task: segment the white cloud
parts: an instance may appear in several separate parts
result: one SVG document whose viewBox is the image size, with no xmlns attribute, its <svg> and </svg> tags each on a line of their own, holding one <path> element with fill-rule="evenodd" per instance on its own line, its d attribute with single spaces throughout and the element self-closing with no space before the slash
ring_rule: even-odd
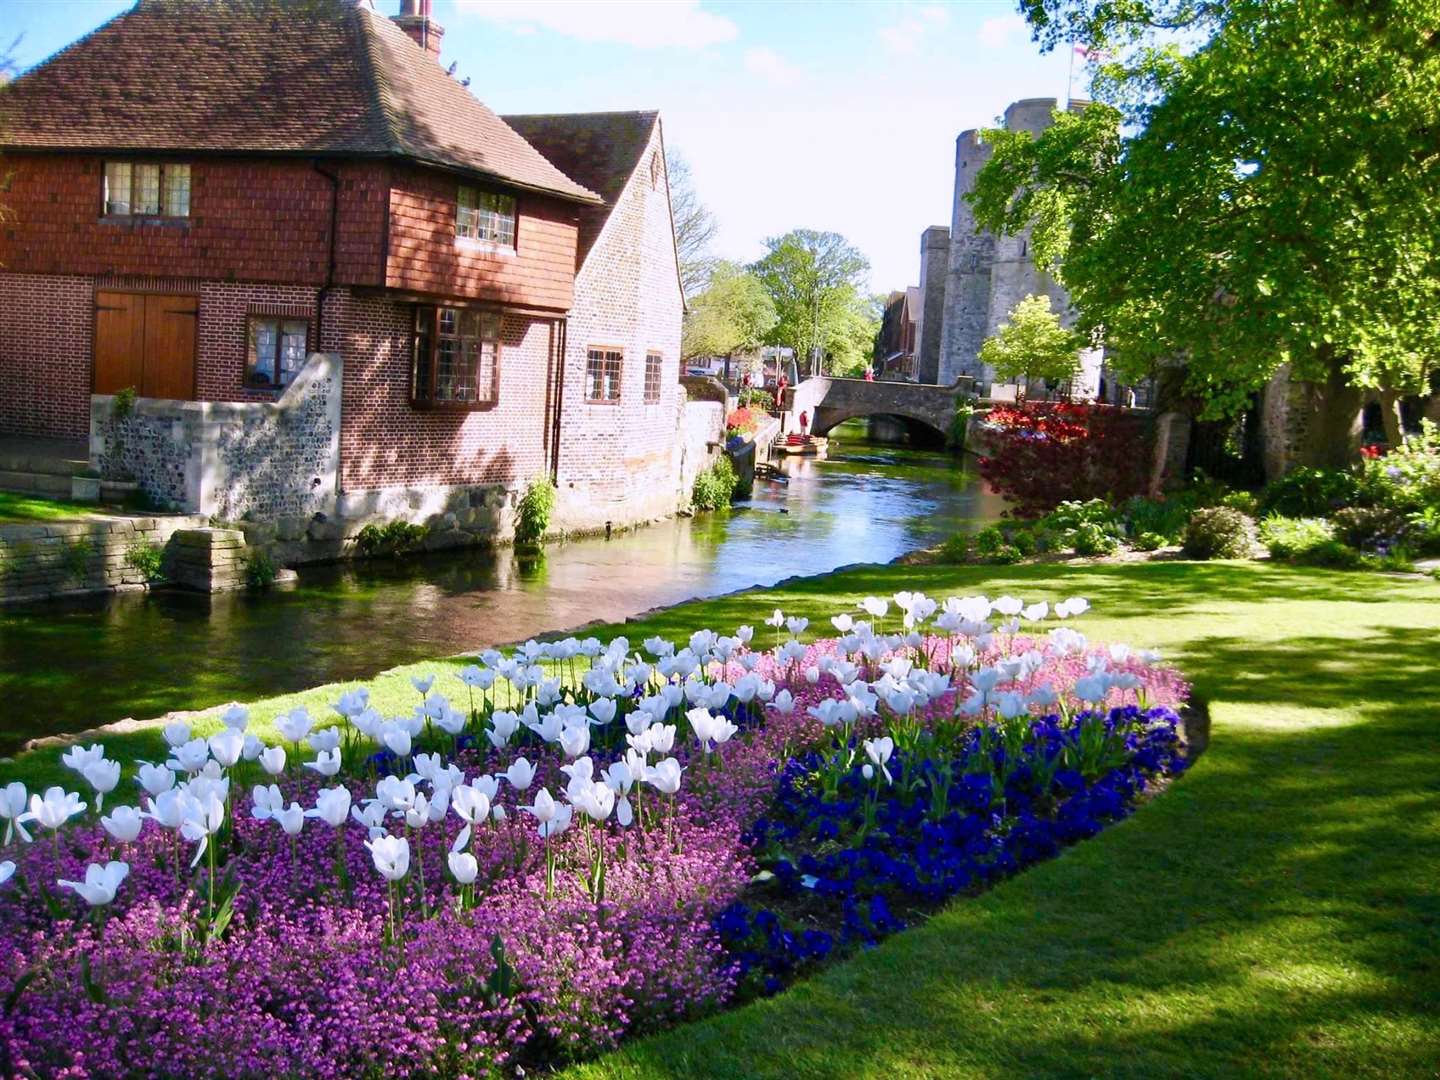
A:
<svg viewBox="0 0 1440 1080">
<path fill-rule="evenodd" d="M 979 41 L 984 47 L 994 49 L 1004 48 L 1016 34 L 1025 34 L 1028 27 L 1024 18 L 1017 14 L 1010 14 L 986 19 L 981 25 L 978 32 Z"/>
<path fill-rule="evenodd" d="M 641 48 L 698 48 L 734 40 L 740 31 L 732 20 L 703 9 L 700 0 L 552 0 L 456 0 L 461 10 L 524 33 L 537 27 L 586 41 L 619 43 Z"/>
<path fill-rule="evenodd" d="M 928 5 L 906 12 L 897 23 L 880 29 L 877 34 L 888 51 L 899 54 L 914 53 L 927 33 L 937 30 L 948 22 L 948 14 L 943 7 Z"/>
<path fill-rule="evenodd" d="M 761 47 L 748 49 L 744 55 L 744 65 L 747 71 L 777 85 L 792 85 L 800 80 L 801 72 L 773 50 Z"/>
</svg>

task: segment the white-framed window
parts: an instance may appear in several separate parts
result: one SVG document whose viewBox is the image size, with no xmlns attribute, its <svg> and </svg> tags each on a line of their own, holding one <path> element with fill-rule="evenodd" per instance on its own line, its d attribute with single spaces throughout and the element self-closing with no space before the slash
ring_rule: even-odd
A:
<svg viewBox="0 0 1440 1080">
<path fill-rule="evenodd" d="M 516 199 L 512 196 L 462 185 L 458 188 L 456 226 L 456 238 L 484 241 L 507 247 L 514 247 L 516 231 Z"/>
<path fill-rule="evenodd" d="M 618 403 L 620 399 L 623 363 L 623 352 L 619 347 L 597 346 L 588 346 L 587 353 L 585 400 L 591 403 Z"/>
<path fill-rule="evenodd" d="M 644 403 L 649 404 L 659 403 L 661 397 L 663 357 L 659 351 L 647 351 L 645 362 L 644 383 Z"/>
<path fill-rule="evenodd" d="M 420 306 L 415 309 L 415 329 L 413 341 L 412 402 L 419 407 L 470 410 L 494 407 L 498 399 L 502 320 L 499 312 L 486 309 Z"/>
<path fill-rule="evenodd" d="M 105 216 L 189 217 L 190 211 L 191 170 L 189 164 L 171 163 L 108 161 L 104 165 L 103 203 Z"/>
</svg>

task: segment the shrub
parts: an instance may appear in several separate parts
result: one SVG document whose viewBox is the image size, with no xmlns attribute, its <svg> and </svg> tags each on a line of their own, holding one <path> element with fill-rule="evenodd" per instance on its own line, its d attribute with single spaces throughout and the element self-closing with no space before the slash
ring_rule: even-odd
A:
<svg viewBox="0 0 1440 1080">
<path fill-rule="evenodd" d="M 1145 534 L 1159 537 L 1160 541 L 1156 547 L 1179 542 L 1196 504 L 1193 494 L 1187 492 L 1164 499 L 1153 499 L 1139 495 L 1127 501 L 1121 508 L 1125 524 L 1130 535 L 1137 538 Z"/>
<path fill-rule="evenodd" d="M 1091 523 L 1086 523 L 1072 532 L 1071 543 L 1076 553 L 1083 556 L 1100 556 L 1114 553 L 1120 546 L 1118 539 L 1105 531 L 1101 526 Z"/>
<path fill-rule="evenodd" d="M 1321 545 L 1335 541 L 1335 530 L 1329 521 L 1318 518 L 1288 518 L 1274 513 L 1266 517 L 1260 524 L 1258 531 L 1259 540 L 1268 550 L 1272 558 L 1292 560 Z"/>
<path fill-rule="evenodd" d="M 1254 522 L 1238 510 L 1227 507 L 1211 507 L 1197 510 L 1191 517 L 1184 534 L 1183 548 L 1185 556 L 1195 559 L 1228 558 L 1249 558 L 1253 552 L 1255 541 Z"/>
<path fill-rule="evenodd" d="M 1235 509 L 1253 518 L 1259 515 L 1259 500 L 1256 494 L 1249 491 L 1239 490 L 1229 492 L 1222 496 L 1218 504 Z"/>
<path fill-rule="evenodd" d="M 1334 536 L 1346 543 L 1357 548 L 1373 548 L 1382 541 L 1394 538 L 1405 526 L 1404 516 L 1386 507 L 1356 506 L 1336 510 L 1330 517 Z"/>
<path fill-rule="evenodd" d="M 767 390 L 759 388 L 746 388 L 741 391 L 738 398 L 739 407 L 747 409 L 757 408 L 763 411 L 769 411 L 774 408 L 775 402 L 773 394 Z"/>
<path fill-rule="evenodd" d="M 252 589 L 263 589 L 273 583 L 280 569 L 268 552 L 262 548 L 254 548 L 246 551 L 244 557 L 245 577 L 247 586 Z"/>
<path fill-rule="evenodd" d="M 1167 537 L 1158 533 L 1148 531 L 1135 534 L 1131 541 L 1131 546 L 1139 551 L 1149 552 L 1157 550 L 1170 542 Z"/>
<path fill-rule="evenodd" d="M 1259 499 L 1260 509 L 1267 514 L 1275 513 L 1288 517 L 1325 517 L 1335 510 L 1354 503 L 1360 490 L 1356 477 L 1348 471 L 1337 469 L 1298 467 L 1264 487 Z"/>
<path fill-rule="evenodd" d="M 1338 540 L 1330 539 L 1315 544 L 1299 552 L 1289 560 L 1297 564 L 1302 565 L 1340 569 L 1356 569 L 1365 565 L 1367 559 L 1360 552 Z"/>
<path fill-rule="evenodd" d="M 125 556 L 125 563 L 141 574 L 147 582 L 151 583 L 163 580 L 164 548 L 158 543 L 138 538 L 128 546 Z"/>
<path fill-rule="evenodd" d="M 69 544 L 62 547 L 60 553 L 60 561 L 67 577 L 78 583 L 83 582 L 88 575 L 91 558 L 94 553 L 94 545 L 87 537 L 79 537 Z"/>
<path fill-rule="evenodd" d="M 421 544 L 429 531 L 425 526 L 396 519 L 381 525 L 371 523 L 363 527 L 355 537 L 356 548 L 364 557 L 374 557 L 383 555 L 396 556 L 410 552 Z"/>
<path fill-rule="evenodd" d="M 964 534 L 955 534 L 948 538 L 939 548 L 938 556 L 939 562 L 953 564 L 962 564 L 968 561 L 970 550 L 970 538 Z"/>
<path fill-rule="evenodd" d="M 556 487 L 547 477 L 532 481 L 517 505 L 515 519 L 515 543 L 517 548 L 532 549 L 539 546 L 549 527 L 556 497 Z"/>
<path fill-rule="evenodd" d="M 692 508 L 702 511 L 715 510 L 729 505 L 738 483 L 738 477 L 728 456 L 722 454 L 710 468 L 700 473 L 696 478 L 692 492 Z"/>
<path fill-rule="evenodd" d="M 1064 403 L 1029 403 L 1019 406 L 996 406 L 986 416 L 984 427 L 990 452 L 979 460 L 980 475 L 1013 504 L 1019 517 L 1040 517 L 1067 500 L 1107 499 L 1113 503 L 1143 492 L 1148 479 L 1149 431 L 1142 417 L 1105 406 Z"/>
<path fill-rule="evenodd" d="M 1427 551 L 1440 551 L 1440 429 L 1433 421 L 1425 420 L 1420 433 L 1406 438 L 1403 443 L 1384 456 L 1368 456 L 1362 461 L 1359 483 L 1360 501 L 1365 504 L 1390 510 L 1402 520 L 1400 526 L 1380 528 L 1377 520 L 1376 537 L 1379 546 L 1399 545 Z"/>
</svg>

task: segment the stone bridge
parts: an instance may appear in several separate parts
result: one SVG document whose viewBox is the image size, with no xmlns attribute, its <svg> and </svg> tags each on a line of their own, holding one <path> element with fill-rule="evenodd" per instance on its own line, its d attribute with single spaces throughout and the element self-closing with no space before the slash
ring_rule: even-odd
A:
<svg viewBox="0 0 1440 1080">
<path fill-rule="evenodd" d="M 800 413 L 808 413 L 811 433 L 822 436 L 838 423 L 854 418 L 885 415 L 924 425 L 944 436 L 949 432 L 957 398 L 973 394 L 974 379 L 960 378 L 951 386 L 883 380 L 867 381 L 862 379 L 818 376 L 802 381 L 787 393 L 786 431 L 798 430 Z"/>
</svg>

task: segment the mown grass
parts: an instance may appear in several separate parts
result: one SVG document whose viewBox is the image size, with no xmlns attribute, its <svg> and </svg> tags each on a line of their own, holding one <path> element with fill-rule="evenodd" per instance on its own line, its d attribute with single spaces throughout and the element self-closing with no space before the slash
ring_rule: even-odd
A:
<svg viewBox="0 0 1440 1080">
<path fill-rule="evenodd" d="M 929 922 L 769 999 L 639 1041 L 565 1074 L 572 1080 L 666 1077 L 1341 1076 L 1435 1076 L 1440 1057 L 1440 745 L 1434 691 L 1440 648 L 1440 587 L 1433 581 L 1242 563 L 1153 563 L 1084 566 L 866 568 L 673 609 L 599 634 L 674 635 L 749 622 L 765 644 L 764 616 L 774 607 L 809 616 L 823 633 L 827 616 L 867 594 L 917 588 L 936 596 L 1009 591 L 1030 598 L 1088 595 L 1096 609 L 1079 624 L 1092 638 L 1158 646 L 1189 674 L 1212 712 L 1211 746 L 1189 774 L 1135 817 L 980 897 L 958 900 Z M 416 699 L 408 674 L 453 669 L 460 661 L 439 661 L 397 670 L 369 683 L 384 709 L 408 708 Z M 60 778 L 56 751 L 44 751 L 0 770 L 0 780 Z M 339 691 L 332 687 L 255 704 L 261 721 L 301 700 L 319 712 Z M 153 732 L 106 739 L 113 753 L 159 757 L 160 737 Z M 446 692 L 463 701 L 463 686 L 444 678 Z"/>
<path fill-rule="evenodd" d="M 13 492 L 0 491 L 0 523 L 32 522 L 37 523 L 78 520 L 94 516 L 101 511 L 95 504 L 78 503 Z"/>
</svg>

